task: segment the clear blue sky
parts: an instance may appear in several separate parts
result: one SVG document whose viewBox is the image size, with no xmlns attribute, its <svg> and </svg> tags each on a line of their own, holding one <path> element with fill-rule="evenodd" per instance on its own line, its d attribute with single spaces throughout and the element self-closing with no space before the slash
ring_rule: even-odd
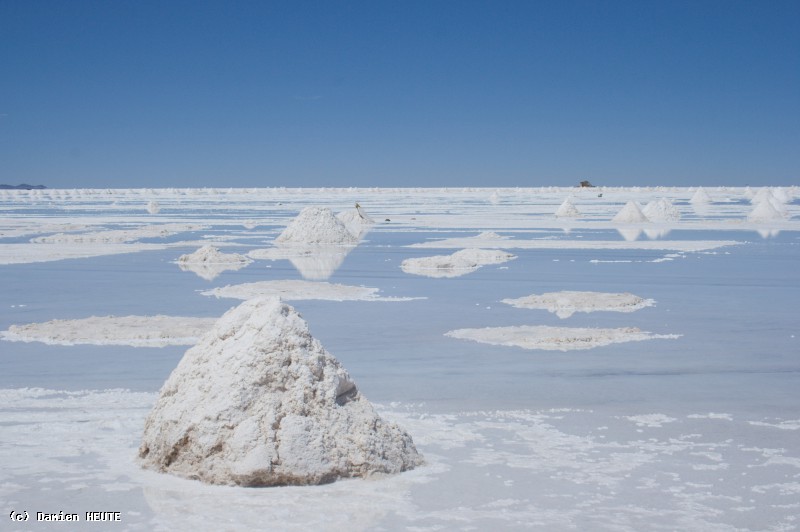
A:
<svg viewBox="0 0 800 532">
<path fill-rule="evenodd" d="M 513 186 L 571 185 L 584 178 L 605 185 L 800 184 L 800 0 L 516 1 L 218 1 L 74 1 L 0 0 L 0 183 L 40 183 L 52 187 L 213 186 Z"/>
</svg>

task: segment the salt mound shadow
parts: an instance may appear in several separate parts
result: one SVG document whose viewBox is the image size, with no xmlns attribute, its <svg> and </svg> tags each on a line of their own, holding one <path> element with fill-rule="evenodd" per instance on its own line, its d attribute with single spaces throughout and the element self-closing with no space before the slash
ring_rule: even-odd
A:
<svg viewBox="0 0 800 532">
<path fill-rule="evenodd" d="M 250 300 L 227 312 L 195 346 L 187 351 L 164 385 L 156 404 L 146 420 L 139 456 L 144 467 L 210 483 L 249 486 L 302 485 L 328 483 L 342 477 L 365 477 L 373 474 L 402 472 L 423 463 L 410 436 L 397 426 L 381 419 L 367 400 L 361 395 L 345 369 L 309 332 L 307 324 L 294 309 L 274 297 Z"/>
</svg>

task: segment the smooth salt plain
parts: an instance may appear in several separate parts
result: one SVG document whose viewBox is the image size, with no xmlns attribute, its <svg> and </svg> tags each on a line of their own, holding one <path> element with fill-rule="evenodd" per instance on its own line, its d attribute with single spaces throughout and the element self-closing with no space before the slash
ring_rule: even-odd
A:
<svg viewBox="0 0 800 532">
<path fill-rule="evenodd" d="M 800 349 L 796 301 L 800 301 L 800 208 L 797 188 L 768 190 L 723 188 L 676 188 L 396 189 L 225 189 L 0 191 L 0 329 L 18 341 L 0 340 L 0 491 L 6 512 L 80 513 L 82 521 L 69 530 L 96 529 L 84 520 L 85 511 L 120 511 L 121 519 L 106 530 L 311 530 L 797 530 L 800 526 Z M 141 338 L 192 338 L 182 332 L 214 321 L 239 300 L 265 293 L 286 293 L 326 349 L 340 360 L 384 418 L 399 423 L 412 437 L 426 464 L 403 474 L 310 487 L 255 489 L 213 486 L 141 469 L 135 460 L 147 413 L 187 346 L 156 347 Z M 375 221 L 356 246 L 326 247 L 323 260 L 303 248 L 302 259 L 277 251 L 275 239 L 305 206 L 327 207 L 335 213 L 352 209 L 356 201 Z M 402 261 L 449 254 L 464 248 L 502 250 L 518 258 L 440 279 L 403 272 Z M 180 269 L 177 259 L 205 244 L 250 257 L 253 262 L 209 280 Z M 445 333 L 468 329 L 474 337 L 493 338 L 503 329 L 537 331 L 563 346 L 578 336 L 583 349 L 562 351 L 467 341 Z M 611 221 L 630 200 L 641 206 L 663 198 L 678 211 L 657 221 Z M 515 306 L 501 302 L 541 295 L 581 295 L 578 312 L 554 314 L 546 304 Z M 754 196 L 780 200 L 787 215 L 753 218 Z M 646 331 L 650 337 L 590 347 L 610 331 Z M 630 293 L 647 302 L 621 313 L 607 298 Z M 7 521 L 4 530 L 50 530 L 61 524 Z M 559 217 L 554 214 L 568 196 L 581 217 Z"/>
</svg>

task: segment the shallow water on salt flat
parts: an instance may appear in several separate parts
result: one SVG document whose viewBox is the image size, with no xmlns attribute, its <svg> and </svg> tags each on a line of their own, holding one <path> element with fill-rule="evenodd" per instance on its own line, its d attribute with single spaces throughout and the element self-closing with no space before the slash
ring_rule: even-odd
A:
<svg viewBox="0 0 800 532">
<path fill-rule="evenodd" d="M 800 232 L 787 230 L 767 239 L 747 230 L 671 230 L 667 240 L 735 240 L 743 244 L 701 252 L 626 250 L 509 249 L 518 259 L 448 280 L 403 274 L 399 266 L 404 258 L 453 253 L 454 249 L 410 248 L 406 245 L 480 232 L 472 229 L 417 229 L 383 223 L 347 256 L 328 282 L 376 287 L 382 296 L 426 298 L 400 302 L 302 300 L 291 302 L 309 322 L 312 333 L 345 365 L 365 395 L 407 428 L 430 462 L 424 469 L 385 480 L 335 483 L 331 486 L 260 491 L 208 487 L 139 471 L 133 462 L 143 416 L 185 347 L 60 346 L 0 341 L 0 390 L 30 387 L 77 391 L 122 388 L 146 394 L 86 392 L 76 396 L 30 396 L 30 392 L 10 392 L 0 409 L 0 424 L 6 429 L 0 441 L 0 492 L 12 507 L 86 512 L 99 502 L 125 512 L 123 529 L 249 528 L 270 519 L 276 529 L 299 530 L 319 525 L 352 530 L 421 527 L 565 530 L 572 529 L 796 529 L 800 472 L 798 389 L 800 385 L 800 322 L 795 306 L 800 299 Z M 0 267 L 0 331 L 13 324 L 104 315 L 156 314 L 216 317 L 239 302 L 200 295 L 200 291 L 229 284 L 303 278 L 288 260 L 261 260 L 208 281 L 180 269 L 173 261 L 199 244 L 156 251 Z M 450 329 L 542 324 L 557 327 L 629 327 L 682 337 L 618 344 L 581 351 L 541 351 L 483 344 L 445 337 Z M 548 311 L 512 308 L 499 300 L 562 290 L 625 292 L 656 300 L 656 305 L 631 313 L 577 313 L 563 320 Z M 280 227 L 272 220 L 253 231 L 227 224 L 150 242 L 196 240 L 203 235 L 231 237 L 223 252 L 240 253 L 268 245 Z M 568 233 L 532 222 L 493 230 L 516 239 L 624 240 L 616 229 L 578 228 Z M 417 211 L 444 212 L 433 196 Z M 226 218 L 209 200 L 202 217 Z M 239 205 L 236 216 L 253 217 L 252 207 Z M 482 208 L 480 201 L 463 201 L 458 209 Z M 55 214 L 44 207 L 29 213 Z M 91 204 L 80 215 L 93 216 Z"/>
</svg>

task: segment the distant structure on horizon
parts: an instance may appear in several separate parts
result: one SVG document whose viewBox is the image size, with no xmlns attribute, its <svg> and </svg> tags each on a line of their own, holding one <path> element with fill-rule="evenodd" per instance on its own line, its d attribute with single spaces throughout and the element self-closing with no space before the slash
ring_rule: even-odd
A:
<svg viewBox="0 0 800 532">
<path fill-rule="evenodd" d="M 581 181 L 579 185 L 582 188 L 590 188 L 595 187 L 587 180 L 583 180 L 585 181 Z"/>
<path fill-rule="evenodd" d="M 43 185 L 27 185 L 29 184 L 12 185 L 0 184 L 0 189 L 7 190 L 11 189 L 12 190 L 37 190 L 46 189 L 47 187 Z"/>
</svg>

